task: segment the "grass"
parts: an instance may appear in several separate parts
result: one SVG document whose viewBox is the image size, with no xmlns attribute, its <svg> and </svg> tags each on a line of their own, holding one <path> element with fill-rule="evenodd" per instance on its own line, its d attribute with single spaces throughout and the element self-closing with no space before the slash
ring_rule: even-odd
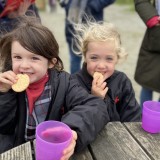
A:
<svg viewBox="0 0 160 160">
<path fill-rule="evenodd" d="M 122 4 L 123 6 L 123 4 L 128 5 L 133 5 L 134 1 L 133 3 L 133 0 L 116 0 L 117 5 L 118 4 Z"/>
<path fill-rule="evenodd" d="M 129 5 L 129 7 L 130 5 L 129 10 L 134 11 L 135 11 L 134 4 L 134 0 L 116 0 L 115 3 L 121 5 Z"/>
</svg>

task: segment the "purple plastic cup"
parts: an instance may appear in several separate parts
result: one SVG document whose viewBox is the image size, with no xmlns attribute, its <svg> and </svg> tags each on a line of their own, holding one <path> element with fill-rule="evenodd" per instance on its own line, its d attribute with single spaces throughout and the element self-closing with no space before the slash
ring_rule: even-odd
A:
<svg viewBox="0 0 160 160">
<path fill-rule="evenodd" d="M 143 103 L 142 121 L 142 128 L 146 131 L 150 133 L 159 133 L 160 131 L 160 102 L 152 101 L 147 101 Z"/>
<path fill-rule="evenodd" d="M 65 124 L 61 122 L 57 121 L 45 121 L 41 123 L 36 127 L 36 160 L 60 160 L 61 156 L 62 158 L 62 153 L 64 149 L 68 146 L 71 141 L 72 137 L 72 132 L 70 128 Z"/>
</svg>

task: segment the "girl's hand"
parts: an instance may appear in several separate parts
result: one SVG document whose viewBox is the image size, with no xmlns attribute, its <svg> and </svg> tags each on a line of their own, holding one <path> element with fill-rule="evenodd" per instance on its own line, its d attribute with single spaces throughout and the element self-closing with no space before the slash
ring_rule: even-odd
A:
<svg viewBox="0 0 160 160">
<path fill-rule="evenodd" d="M 16 84 L 17 79 L 16 74 L 12 71 L 6 71 L 8 72 L 0 73 L 0 92 L 8 92 L 11 88 L 11 87 L 15 82 Z"/>
<path fill-rule="evenodd" d="M 101 98 L 104 99 L 106 94 L 108 90 L 107 84 L 108 83 L 104 82 L 104 80 L 98 77 L 95 77 L 92 82 L 91 94 L 92 94 Z"/>
<path fill-rule="evenodd" d="M 73 155 L 76 144 L 77 137 L 77 133 L 76 132 L 72 130 L 72 133 L 73 137 L 71 142 L 67 148 L 63 151 L 63 157 L 62 155 L 61 160 L 69 160 L 69 158 Z"/>
</svg>

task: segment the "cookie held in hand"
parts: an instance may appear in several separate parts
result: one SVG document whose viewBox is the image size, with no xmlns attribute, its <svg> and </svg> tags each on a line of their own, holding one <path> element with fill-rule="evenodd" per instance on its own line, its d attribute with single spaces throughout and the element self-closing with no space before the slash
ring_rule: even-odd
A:
<svg viewBox="0 0 160 160">
<path fill-rule="evenodd" d="M 12 85 L 12 89 L 16 92 L 21 92 L 25 90 L 26 90 L 26 89 L 29 85 L 30 79 L 29 81 L 29 76 L 26 74 L 17 74 L 18 78 L 17 82 L 16 83 Z"/>
<path fill-rule="evenodd" d="M 99 72 L 95 72 L 93 75 L 94 80 L 96 77 L 99 77 L 99 79 L 103 79 L 103 75 Z"/>
</svg>

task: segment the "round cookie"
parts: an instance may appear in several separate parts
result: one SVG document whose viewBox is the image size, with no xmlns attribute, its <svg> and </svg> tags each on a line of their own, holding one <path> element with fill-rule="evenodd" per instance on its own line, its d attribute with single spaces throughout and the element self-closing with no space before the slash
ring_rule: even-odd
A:
<svg viewBox="0 0 160 160">
<path fill-rule="evenodd" d="M 25 90 L 29 85 L 30 80 L 29 82 L 29 76 L 26 74 L 17 74 L 18 78 L 18 79 L 16 83 L 12 85 L 12 89 L 16 92 L 21 92 Z"/>
<path fill-rule="evenodd" d="M 99 72 L 95 72 L 93 75 L 93 78 L 99 77 L 99 79 L 103 79 L 103 75 Z"/>
</svg>

